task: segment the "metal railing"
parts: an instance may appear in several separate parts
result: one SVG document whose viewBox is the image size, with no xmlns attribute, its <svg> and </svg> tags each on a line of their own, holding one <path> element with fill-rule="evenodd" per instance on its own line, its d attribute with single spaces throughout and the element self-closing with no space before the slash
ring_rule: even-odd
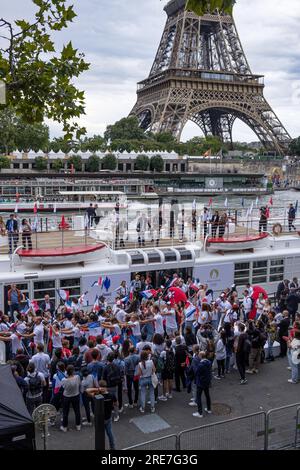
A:
<svg viewBox="0 0 300 470">
<path fill-rule="evenodd" d="M 179 448 L 182 450 L 263 450 L 265 447 L 265 439 L 266 417 L 264 412 L 256 413 L 216 423 L 206 425 L 179 433 Z"/>
<path fill-rule="evenodd" d="M 122 449 L 123 450 L 149 450 L 147 451 L 158 450 L 164 451 L 173 450 L 177 450 L 179 449 L 178 444 L 178 435 L 174 434 L 173 434 L 149 441 L 129 447 Z"/>
<path fill-rule="evenodd" d="M 125 450 L 180 450 L 256 450 L 295 449 L 300 447 L 300 403 L 298 403 L 269 410 L 268 412 L 262 411 L 231 419 L 205 425 L 183 431 L 178 434 L 173 434 L 122 449 Z"/>
<path fill-rule="evenodd" d="M 270 410 L 266 416 L 266 422 L 267 430 L 266 434 L 267 442 L 267 448 L 270 450 L 290 447 L 294 447 L 298 439 L 297 432 L 297 425 L 299 416 L 298 412 L 299 408 L 299 403 L 290 405 Z"/>
</svg>

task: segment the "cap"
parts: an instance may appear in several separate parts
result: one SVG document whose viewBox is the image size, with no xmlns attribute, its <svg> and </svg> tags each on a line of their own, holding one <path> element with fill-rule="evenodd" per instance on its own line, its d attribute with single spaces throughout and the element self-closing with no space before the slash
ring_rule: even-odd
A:
<svg viewBox="0 0 300 470">
<path fill-rule="evenodd" d="M 113 337 L 112 340 L 113 344 L 115 344 L 120 340 L 120 336 L 117 335 Z"/>
</svg>

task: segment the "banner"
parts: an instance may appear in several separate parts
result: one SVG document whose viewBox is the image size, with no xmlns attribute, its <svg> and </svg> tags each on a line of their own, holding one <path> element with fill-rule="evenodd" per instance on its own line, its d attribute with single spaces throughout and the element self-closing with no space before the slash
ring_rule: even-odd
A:
<svg viewBox="0 0 300 470">
<path fill-rule="evenodd" d="M 82 279 L 82 285 L 81 287 L 83 292 L 89 291 L 88 292 L 85 297 L 84 305 L 93 306 L 95 301 L 95 295 L 106 297 L 105 298 L 109 304 L 113 304 L 115 298 L 118 294 L 115 291 L 120 285 L 122 281 L 126 281 L 128 287 L 130 286 L 131 278 L 131 274 L 127 272 L 122 274 L 111 274 L 107 275 L 104 273 L 100 273 L 94 276 L 84 276 Z M 98 285 L 99 276 L 100 275 L 104 281 L 103 284 L 103 288 Z M 94 284 L 93 288 L 91 286 Z"/>
<path fill-rule="evenodd" d="M 234 283 L 234 263 L 226 263 L 222 264 L 218 264 L 214 267 L 212 264 L 208 265 L 198 266 L 195 267 L 193 276 L 195 279 L 199 279 L 201 284 L 206 284 L 215 292 L 221 291 L 228 287 L 231 287 Z"/>
</svg>

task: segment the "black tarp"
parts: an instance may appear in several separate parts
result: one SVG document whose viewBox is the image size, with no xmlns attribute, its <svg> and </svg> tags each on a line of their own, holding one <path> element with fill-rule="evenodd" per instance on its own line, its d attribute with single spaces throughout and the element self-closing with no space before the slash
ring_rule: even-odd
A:
<svg viewBox="0 0 300 470">
<path fill-rule="evenodd" d="M 34 445 L 34 424 L 32 419 L 28 412 L 21 392 L 12 374 L 10 365 L 0 365 L 0 449 L 11 448 L 22 448 L 33 449 Z"/>
</svg>

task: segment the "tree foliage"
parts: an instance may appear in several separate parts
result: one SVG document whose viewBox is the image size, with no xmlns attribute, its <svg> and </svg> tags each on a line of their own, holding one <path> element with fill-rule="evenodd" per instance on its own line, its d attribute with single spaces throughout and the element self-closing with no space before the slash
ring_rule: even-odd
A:
<svg viewBox="0 0 300 470">
<path fill-rule="evenodd" d="M 162 172 L 164 168 L 164 163 L 163 158 L 159 155 L 153 155 L 155 156 L 151 157 L 150 163 L 150 167 L 151 171 Z"/>
<path fill-rule="evenodd" d="M 99 171 L 100 164 L 100 160 L 98 156 L 94 155 L 90 156 L 85 166 L 87 172 L 95 173 Z"/>
<path fill-rule="evenodd" d="M 105 170 L 115 170 L 117 166 L 117 159 L 115 155 L 113 154 L 108 154 L 103 158 L 102 163 L 102 168 Z"/>
<path fill-rule="evenodd" d="M 82 158 L 78 155 L 73 155 L 75 156 L 71 156 L 68 161 L 70 167 L 72 164 L 74 168 L 77 171 L 81 171 L 82 169 Z"/>
<path fill-rule="evenodd" d="M 105 141 L 126 140 L 144 140 L 144 131 L 139 127 L 139 123 L 138 119 L 134 116 L 129 116 L 131 117 L 123 118 L 112 125 L 107 126 L 107 128 L 104 134 Z"/>
<path fill-rule="evenodd" d="M 212 13 L 217 10 L 221 12 L 228 13 L 226 14 L 232 15 L 233 11 L 233 7 L 236 2 L 233 0 L 188 0 L 186 4 L 186 9 L 195 13 L 200 16 L 202 16 L 206 13 Z"/>
<path fill-rule="evenodd" d="M 39 171 L 43 171 L 47 169 L 47 159 L 44 157 L 36 157 L 34 161 L 35 169 Z"/>
<path fill-rule="evenodd" d="M 64 167 L 64 163 L 62 159 L 55 159 L 52 163 L 52 168 L 54 171 L 58 171 Z"/>
<path fill-rule="evenodd" d="M 85 128 L 80 128 L 76 121 L 84 112 L 84 92 L 76 88 L 73 82 L 83 72 L 88 70 L 89 66 L 84 59 L 84 54 L 75 49 L 71 42 L 65 45 L 59 53 L 56 52 L 53 35 L 65 28 L 71 23 L 76 16 L 72 5 L 68 6 L 68 0 L 32 0 L 37 8 L 34 20 L 30 23 L 24 19 L 18 20 L 12 23 L 1 17 L 0 22 L 0 32 L 3 45 L 0 51 L 0 79 L 6 84 L 7 98 L 7 103 L 14 108 L 19 116 L 29 124 L 42 123 L 45 118 L 52 119 L 62 124 L 66 139 L 70 139 L 75 135 L 77 139 L 85 132 Z"/>
<path fill-rule="evenodd" d="M 0 156 L 0 170 L 2 169 L 6 169 L 10 168 L 10 159 L 8 157 L 1 155 Z"/>
<path fill-rule="evenodd" d="M 30 149 L 36 151 L 41 150 L 45 151 L 48 149 L 49 137 L 49 129 L 46 125 L 37 123 L 33 124 L 29 124 L 16 115 L 15 111 L 12 108 L 8 107 L 0 111 L 0 151 L 7 154 L 11 153 L 15 149 L 23 150 L 27 153 Z"/>
<path fill-rule="evenodd" d="M 149 157 L 146 155 L 138 155 L 135 161 L 135 169 L 139 171 L 147 171 L 149 168 L 149 162 L 150 164 Z"/>
</svg>

